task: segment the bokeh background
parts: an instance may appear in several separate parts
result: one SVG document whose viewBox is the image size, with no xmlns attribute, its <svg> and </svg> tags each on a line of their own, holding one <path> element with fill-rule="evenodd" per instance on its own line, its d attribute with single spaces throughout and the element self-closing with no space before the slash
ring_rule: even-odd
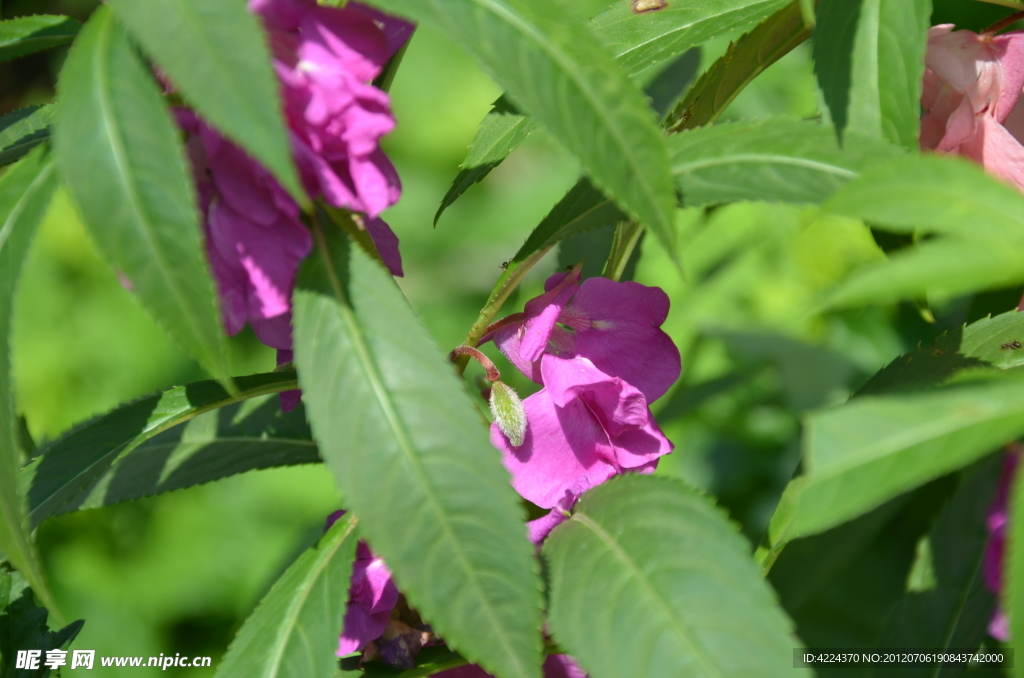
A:
<svg viewBox="0 0 1024 678">
<path fill-rule="evenodd" d="M 667 289 L 674 305 L 666 326 L 684 354 L 684 371 L 678 387 L 653 408 L 677 448 L 658 472 L 680 475 L 717 496 L 754 543 L 797 464 L 801 412 L 846 399 L 851 389 L 905 349 L 971 319 L 1014 307 L 1019 290 L 934 302 L 929 312 L 909 304 L 821 315 L 813 311 L 814 296 L 848 270 L 902 243 L 877 242 L 862 224 L 817 218 L 813 211 L 788 206 L 742 205 L 679 214 L 687 278 L 681 278 L 652 240 L 643 241 L 634 279 Z M 319 535 L 325 516 L 343 503 L 323 466 L 257 472 L 150 499 L 53 518 L 40 527 L 37 541 L 63 617 L 87 621 L 74 646 L 107 655 L 210 654 L 216 663 L 244 619 L 280 573 Z M 398 128 L 384 143 L 403 180 L 403 200 L 385 215 L 400 238 L 406 274 L 401 286 L 443 349 L 460 344 L 501 269 L 531 230 L 577 178 L 577 165 L 540 132 L 432 224 L 433 216 L 481 119 L 501 90 L 462 53 L 438 34 L 422 29 L 416 32 L 391 91 Z M 130 399 L 173 385 L 204 378 L 203 371 L 163 334 L 102 263 L 66 196 L 58 194 L 34 242 L 17 294 L 13 358 L 19 405 L 37 444 L 55 438 L 70 427 Z M 785 114 L 806 118 L 819 116 L 809 43 L 779 61 L 737 98 L 723 119 L 746 119 Z M 53 51 L 0 65 L 0 112 L 52 100 L 54 80 L 65 52 Z M 602 263 L 592 254 L 600 234 L 567 244 L 538 267 L 506 308 L 517 312 L 557 267 L 586 255 L 588 268 Z M 937 0 L 935 19 L 977 29 L 1004 15 L 1007 10 L 967 0 Z M 233 339 L 233 369 L 237 375 L 272 369 L 274 356 L 246 330 Z M 70 14 L 84 20 L 97 3 L 86 0 L 43 2 L 4 0 L 4 17 L 44 12 Z M 723 52 L 732 36 L 723 36 L 689 57 L 702 68 Z M 570 3 L 583 17 L 598 13 L 607 3 L 590 1 Z M 144 676 L 156 670 L 110 668 L 98 675 Z M 160 675 L 213 676 L 213 669 L 172 669 Z M 521 378 L 510 378 L 524 396 L 536 388 Z M 687 77 L 683 67 L 669 85 Z"/>
</svg>

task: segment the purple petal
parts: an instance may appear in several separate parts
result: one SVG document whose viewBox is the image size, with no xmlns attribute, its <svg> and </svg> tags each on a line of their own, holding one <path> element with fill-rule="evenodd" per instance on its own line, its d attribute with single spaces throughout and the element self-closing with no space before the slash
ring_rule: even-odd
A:
<svg viewBox="0 0 1024 678">
<path fill-rule="evenodd" d="M 529 538 L 532 543 L 539 546 L 547 537 L 554 528 L 568 519 L 569 513 L 579 497 L 567 491 L 563 497 L 547 515 L 527 523 Z"/>
<path fill-rule="evenodd" d="M 379 218 L 366 218 L 365 223 L 366 229 L 372 239 L 377 250 L 392 276 L 403 277 L 402 261 L 399 249 L 399 240 L 388 224 Z"/>
<path fill-rule="evenodd" d="M 282 410 L 285 413 L 292 411 L 301 402 L 301 390 L 296 389 L 292 390 L 284 391 L 278 394 Z M 293 351 L 289 350 L 279 350 L 277 352 L 277 366 L 293 361 Z M 329 518 L 328 526 L 334 521 Z M 340 517 L 342 512 L 338 512 Z"/>
<path fill-rule="evenodd" d="M 547 347 L 552 334 L 563 310 L 579 289 L 576 284 L 579 278 L 579 270 L 575 269 L 570 275 L 565 275 L 562 280 L 545 293 L 527 302 L 525 306 L 524 332 L 519 352 L 523 358 L 531 362 L 539 360 Z"/>
<path fill-rule="evenodd" d="M 644 426 L 648 419 L 648 408 L 643 393 L 622 379 L 610 376 L 596 368 L 589 360 L 579 357 L 569 360 L 546 354 L 541 360 L 541 369 L 543 381 L 555 405 L 563 407 L 576 398 L 583 398 L 608 434 L 615 437 L 627 430 Z"/>
</svg>

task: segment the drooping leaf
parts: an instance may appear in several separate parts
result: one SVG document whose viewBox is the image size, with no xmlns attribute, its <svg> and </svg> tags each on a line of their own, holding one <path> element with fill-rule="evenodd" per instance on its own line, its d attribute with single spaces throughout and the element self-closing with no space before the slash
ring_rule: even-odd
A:
<svg viewBox="0 0 1024 678">
<path fill-rule="evenodd" d="M 257 18 L 240 2 L 208 2 L 204 0 L 111 0 L 108 4 L 147 53 L 155 60 L 198 113 L 263 164 L 300 204 L 309 204 L 293 162 L 282 116 L 278 82 L 273 74 L 267 41 Z"/>
<path fill-rule="evenodd" d="M 305 678 L 317 676 L 332 676 L 337 664 L 335 656 L 342 627 L 358 536 L 356 519 L 350 513 L 336 521 L 318 543 L 300 556 L 278 580 L 237 634 L 216 673 L 216 678 Z"/>
<path fill-rule="evenodd" d="M 920 119 L 920 101 L 927 31 L 931 12 L 931 0 L 821 0 L 818 8 L 814 47 L 815 72 L 825 101 L 838 131 L 842 134 L 851 131 L 874 138 L 884 138 L 908 148 L 916 148 Z"/>
<path fill-rule="evenodd" d="M 598 39 L 614 55 L 619 66 L 636 79 L 643 80 L 645 75 L 713 37 L 747 24 L 760 21 L 785 4 L 787 0 L 725 0 L 718 2 L 674 3 L 657 12 L 638 15 L 631 10 L 629 0 L 620 0 L 617 5 L 595 18 L 589 25 Z M 445 195 L 434 219 L 435 226 L 442 212 L 457 200 L 471 185 L 480 181 L 536 129 L 536 121 L 518 111 L 504 95 L 495 102 L 493 109 L 485 116 L 451 187 Z"/>
<path fill-rule="evenodd" d="M 586 493 L 575 508 L 572 518 L 554 530 L 543 547 L 550 574 L 549 626 L 554 639 L 595 678 L 630 676 L 707 676 L 732 677 L 801 675 L 792 666 L 792 649 L 800 644 L 791 634 L 791 625 L 749 557 L 748 544 L 709 501 L 682 483 L 667 477 L 618 476 Z"/>
<path fill-rule="evenodd" d="M 41 106 L 30 106 L 19 109 L 0 117 L 0 166 L 12 163 L 22 157 L 37 145 L 49 138 L 49 129 L 55 109 L 51 104 Z"/>
<path fill-rule="evenodd" d="M 962 468 L 1024 432 L 1024 382 L 1014 379 L 996 379 L 979 383 L 965 384 L 922 393 L 859 397 L 842 406 L 811 414 L 805 422 L 804 473 L 789 484 L 768 530 L 773 550 L 793 538 L 820 532 L 869 511 L 886 500 L 944 474 Z"/>
<path fill-rule="evenodd" d="M 994 499 L 1003 459 L 996 455 L 964 475 L 959 489 L 939 516 L 927 539 L 918 550 L 918 561 L 911 576 L 913 586 L 891 612 L 877 644 L 880 648 L 929 648 L 937 652 L 979 647 L 995 607 L 995 596 L 985 586 L 983 570 L 988 534 L 986 527 L 987 514 Z M 959 674 L 963 667 L 919 665 L 901 666 L 875 666 L 874 676 L 906 676 L 926 678 L 950 678 Z"/>
<path fill-rule="evenodd" d="M 688 206 L 744 200 L 760 200 L 815 204 L 823 200 L 875 163 L 901 154 L 898 148 L 884 142 L 851 134 L 844 147 L 840 149 L 831 126 L 785 118 L 775 118 L 761 121 L 720 124 L 687 131 L 671 137 L 668 141 L 674 177 L 683 193 L 683 203 Z"/>
<path fill-rule="evenodd" d="M 125 276 L 143 304 L 171 336 L 182 344 L 216 378 L 228 381 L 224 355 L 226 343 L 221 324 L 211 275 L 202 246 L 195 196 L 179 134 L 163 102 L 160 91 L 112 14 L 103 7 L 94 13 L 71 51 L 58 80 L 59 109 L 55 121 L 54 139 L 61 174 L 103 256 L 112 267 Z"/>
<path fill-rule="evenodd" d="M 13 391 L 10 357 L 11 328 L 14 296 L 21 268 L 37 225 L 43 216 L 57 184 L 56 172 L 46 148 L 38 148 L 0 176 L 0 550 L 13 565 L 21 571 L 48 606 L 52 603 L 42 578 L 40 566 L 27 528 L 24 495 L 19 491 L 17 479 L 25 451 L 20 443 L 19 425 Z"/>
<path fill-rule="evenodd" d="M 488 444 L 486 427 L 443 354 L 414 315 L 389 274 L 338 230 L 314 227 L 317 249 L 301 270 L 295 296 L 295 355 L 310 421 L 323 458 L 332 471 L 349 507 L 359 516 L 362 534 L 386 561 L 400 589 L 451 647 L 500 677 L 539 676 L 540 642 L 539 582 L 514 491 L 494 449 Z"/>
<path fill-rule="evenodd" d="M 978 167 L 958 158 L 931 156 L 896 158 L 867 172 L 835 194 L 823 207 L 827 211 L 861 219 L 878 228 L 903 233 L 934 233 L 940 235 L 893 255 L 890 261 L 867 266 L 854 272 L 828 293 L 822 303 L 829 306 L 844 306 L 869 302 L 887 302 L 923 294 L 950 295 L 1021 282 L 1024 277 L 1024 196 L 1010 187 L 987 175 Z"/>
<path fill-rule="evenodd" d="M 316 452 L 300 436 L 307 435 L 295 415 L 280 417 L 261 409 L 261 403 L 220 410 L 233 403 L 296 388 L 295 372 L 280 372 L 236 378 L 237 395 L 229 394 L 219 382 L 207 381 L 181 386 L 127 404 L 78 427 L 52 443 L 22 471 L 21 482 L 28 500 L 30 521 L 34 527 L 52 515 L 107 504 L 197 484 L 242 471 L 276 464 L 309 462 Z M 191 427 L 181 426 L 204 413 L 211 413 Z"/>
<path fill-rule="evenodd" d="M 625 74 L 584 25 L 544 0 L 375 0 L 379 7 L 434 27 L 471 53 L 506 90 L 517 106 L 530 114 L 582 162 L 584 171 L 629 213 L 652 231 L 671 252 L 674 244 L 673 213 L 675 201 L 666 153 L 656 121 L 639 88 Z"/>
<path fill-rule="evenodd" d="M 67 44 L 73 41 L 81 26 L 77 21 L 67 16 L 51 15 L 33 15 L 0 21 L 0 62 L 11 60 L 31 53 Z"/>
</svg>

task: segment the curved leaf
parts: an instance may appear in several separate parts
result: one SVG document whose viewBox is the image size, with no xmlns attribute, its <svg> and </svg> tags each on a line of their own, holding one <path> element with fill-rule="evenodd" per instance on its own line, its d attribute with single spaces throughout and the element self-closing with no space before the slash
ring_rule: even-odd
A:
<svg viewBox="0 0 1024 678">
<path fill-rule="evenodd" d="M 389 274 L 337 229 L 323 230 L 313 227 L 318 249 L 301 270 L 295 296 L 295 357 L 315 438 L 348 506 L 358 515 L 365 538 L 386 561 L 400 588 L 447 644 L 502 678 L 540 676 L 541 651 L 539 579 L 517 499 L 495 450 L 488 443 L 486 427 L 447 360 L 415 316 Z"/>
<path fill-rule="evenodd" d="M 261 466 L 263 459 L 242 457 L 248 447 L 246 437 L 236 438 L 240 431 L 247 436 L 274 437 L 279 429 L 287 436 L 287 425 L 264 419 L 246 420 L 256 404 L 250 405 L 230 419 L 231 409 L 216 413 L 193 429 L 179 428 L 162 437 L 157 436 L 204 413 L 250 398 L 296 388 L 295 373 L 281 372 L 236 378 L 238 393 L 232 396 L 218 382 L 206 381 L 180 386 L 117 408 L 77 428 L 51 444 L 22 470 L 21 481 L 28 499 L 30 521 L 34 527 L 52 515 L 172 490 Z M 314 451 L 304 444 L 284 457 L 291 463 L 304 463 Z M 272 444 L 260 451 L 267 461 L 278 460 L 279 449 Z M 207 445 L 218 445 L 213 451 Z"/>
<path fill-rule="evenodd" d="M 14 296 L 21 268 L 36 228 L 43 216 L 57 184 L 56 172 L 45 148 L 40 148 L 9 169 L 0 178 L 0 550 L 13 565 L 20 570 L 35 590 L 52 609 L 52 601 L 46 588 L 26 523 L 25 502 L 17 483 L 18 472 L 25 450 L 21 449 L 10 364 L 10 343 Z"/>
<path fill-rule="evenodd" d="M 19 159 L 37 145 L 48 139 L 50 134 L 49 128 L 55 109 L 54 105 L 43 105 L 41 106 L 30 106 L 13 111 L 0 117 L 0 166 L 11 163 Z"/>
<path fill-rule="evenodd" d="M 841 149 L 831 126 L 788 118 L 775 118 L 761 121 L 719 124 L 683 132 L 668 139 L 674 176 L 683 194 L 683 203 L 689 206 L 745 200 L 759 200 L 804 203 L 821 202 L 873 164 L 902 154 L 899 148 L 877 140 L 850 135 Z"/>
<path fill-rule="evenodd" d="M 59 108 L 55 123 L 54 141 L 62 177 L 79 208 L 97 246 L 110 265 L 127 277 L 135 294 L 172 337 L 182 344 L 216 379 L 229 380 L 224 358 L 225 342 L 211 276 L 201 241 L 195 196 L 179 135 L 156 85 L 129 42 L 126 34 L 106 8 L 96 10 L 72 49 L 58 80 Z"/>
<path fill-rule="evenodd" d="M 546 0 L 376 0 L 375 5 L 434 27 L 469 51 L 508 91 L 511 98 L 566 146 L 583 164 L 584 171 L 624 209 L 651 230 L 668 249 L 674 253 L 673 213 L 675 202 L 666 153 L 652 112 L 641 93 L 582 23 Z"/>
<path fill-rule="evenodd" d="M 789 622 L 750 558 L 747 542 L 711 503 L 684 484 L 666 477 L 618 476 L 583 495 L 570 520 L 553 530 L 544 547 L 551 578 L 549 616 L 551 633 L 560 646 L 577 658 L 593 678 L 619 678 L 623 676 L 742 677 L 810 675 L 792 668 L 793 649 L 799 645 Z"/>
<path fill-rule="evenodd" d="M 206 0 L 111 0 L 107 3 L 143 48 L 163 69 L 190 104 L 209 122 L 266 166 L 300 204 L 308 205 L 308 199 L 298 178 L 282 117 L 278 82 L 272 70 L 270 53 L 259 21 L 242 2 L 210 2 Z"/>
<path fill-rule="evenodd" d="M 55 15 L 33 15 L 0 21 L 0 63 L 35 52 L 67 44 L 73 40 L 82 26 L 71 17 Z"/>
<path fill-rule="evenodd" d="M 334 675 L 337 664 L 335 653 L 345 611 L 358 536 L 355 518 L 350 513 L 337 520 L 315 546 L 306 551 L 284 572 L 239 631 L 215 674 L 216 678 L 305 678 Z"/>
</svg>

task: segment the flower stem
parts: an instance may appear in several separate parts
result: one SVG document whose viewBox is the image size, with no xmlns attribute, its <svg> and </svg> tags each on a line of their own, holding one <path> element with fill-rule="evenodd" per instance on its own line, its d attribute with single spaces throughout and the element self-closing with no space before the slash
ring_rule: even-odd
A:
<svg viewBox="0 0 1024 678">
<path fill-rule="evenodd" d="M 991 36 L 1008 27 L 1020 20 L 1024 18 L 1024 11 L 1018 11 L 996 22 L 982 31 L 981 35 L 987 35 Z M 1013 8 L 1019 8 L 1022 6 L 1018 3 L 1014 3 Z"/>
<path fill-rule="evenodd" d="M 500 372 L 490 359 L 478 349 L 474 347 L 465 345 L 454 348 L 449 355 L 449 360 L 456 362 L 463 356 L 471 357 L 478 361 L 485 369 L 487 378 L 492 383 L 500 380 Z"/>
<path fill-rule="evenodd" d="M 1013 9 L 1020 9 L 1024 8 L 1024 2 L 1020 2 L 1013 0 L 979 0 L 980 2 L 984 2 L 989 4 L 993 4 L 1006 7 Z"/>
</svg>

